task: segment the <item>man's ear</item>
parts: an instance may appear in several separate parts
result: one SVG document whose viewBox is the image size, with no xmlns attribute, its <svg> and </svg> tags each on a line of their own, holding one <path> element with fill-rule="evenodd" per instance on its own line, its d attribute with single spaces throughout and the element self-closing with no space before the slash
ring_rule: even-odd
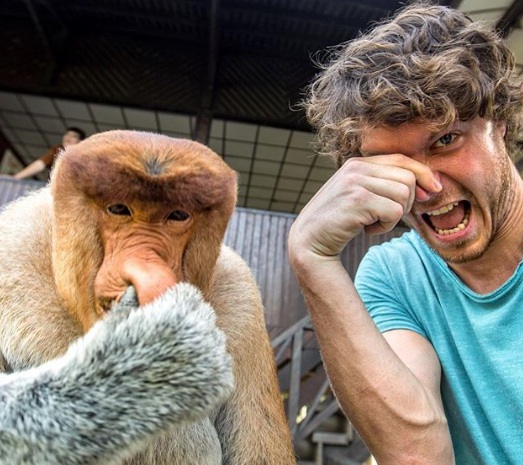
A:
<svg viewBox="0 0 523 465">
<path fill-rule="evenodd" d="M 507 123 L 504 121 L 500 121 L 496 122 L 496 127 L 500 132 L 501 137 L 504 138 L 505 138 L 507 130 Z"/>
</svg>

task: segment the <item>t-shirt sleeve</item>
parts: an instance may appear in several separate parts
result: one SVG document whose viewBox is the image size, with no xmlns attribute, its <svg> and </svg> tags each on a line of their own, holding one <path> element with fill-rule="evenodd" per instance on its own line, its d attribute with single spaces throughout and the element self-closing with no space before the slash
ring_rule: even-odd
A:
<svg viewBox="0 0 523 465">
<path fill-rule="evenodd" d="M 51 168 L 61 149 L 61 146 L 53 146 L 43 155 L 39 158 L 46 166 L 47 168 Z"/>
<path fill-rule="evenodd" d="M 425 332 L 406 304 L 407 300 L 403 294 L 408 291 L 408 283 L 399 281 L 407 277 L 399 270 L 393 274 L 394 264 L 386 262 L 386 254 L 383 258 L 376 248 L 370 248 L 360 264 L 356 274 L 355 285 L 370 315 L 381 332 L 399 329 L 411 330 L 427 337 Z"/>
</svg>

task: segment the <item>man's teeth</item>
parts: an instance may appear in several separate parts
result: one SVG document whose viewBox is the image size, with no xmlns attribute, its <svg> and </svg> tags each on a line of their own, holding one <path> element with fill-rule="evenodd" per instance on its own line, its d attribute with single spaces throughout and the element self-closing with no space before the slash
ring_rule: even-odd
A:
<svg viewBox="0 0 523 465">
<path fill-rule="evenodd" d="M 427 212 L 427 215 L 430 216 L 435 216 L 440 215 L 446 213 L 450 211 L 456 206 L 458 205 L 458 202 L 454 202 L 440 208 L 440 209 L 429 212 Z"/>
<path fill-rule="evenodd" d="M 466 213 L 462 221 L 455 227 L 451 229 L 443 229 L 435 228 L 436 232 L 441 235 L 448 235 L 456 233 L 464 229 L 467 225 L 469 221 L 469 212 Z M 453 209 L 454 207 L 458 205 L 458 201 L 444 206 L 437 210 L 432 211 L 427 213 L 428 216 L 437 216 L 442 214 L 447 213 Z"/>
<path fill-rule="evenodd" d="M 441 229 L 435 228 L 436 232 L 441 235 L 448 235 L 453 234 L 462 230 L 466 227 L 469 221 L 469 213 L 467 212 L 464 218 L 461 223 L 460 223 L 455 227 L 451 229 Z"/>
</svg>

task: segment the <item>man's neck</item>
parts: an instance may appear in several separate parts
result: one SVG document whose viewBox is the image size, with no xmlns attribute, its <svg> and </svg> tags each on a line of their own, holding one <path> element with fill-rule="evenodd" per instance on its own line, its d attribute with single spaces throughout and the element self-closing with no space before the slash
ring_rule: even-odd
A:
<svg viewBox="0 0 523 465">
<path fill-rule="evenodd" d="M 519 177 L 515 184 L 516 193 L 508 215 L 502 226 L 489 246 L 488 250 L 479 258 L 469 262 L 457 264 L 448 264 L 451 268 L 460 278 L 466 284 L 474 291 L 480 294 L 486 294 L 492 292 L 500 287 L 513 275 L 523 258 L 523 182 Z"/>
</svg>

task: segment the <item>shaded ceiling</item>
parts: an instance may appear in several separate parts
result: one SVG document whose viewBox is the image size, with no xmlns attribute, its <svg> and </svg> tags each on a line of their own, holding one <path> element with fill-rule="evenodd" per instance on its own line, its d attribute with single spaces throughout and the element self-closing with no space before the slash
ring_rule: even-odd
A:
<svg viewBox="0 0 523 465">
<path fill-rule="evenodd" d="M 84 128 L 88 134 L 115 128 L 143 129 L 206 142 L 240 173 L 240 206 L 297 213 L 332 172 L 330 164 L 315 157 L 310 148 L 312 138 L 298 105 L 304 88 L 317 71 L 310 59 L 314 54 L 353 37 L 372 22 L 386 16 L 401 5 L 399 1 L 389 0 L 1 0 L 0 5 L 0 38 L 2 45 L 2 65 L 0 69 L 0 126 L 4 145 L 12 148 L 14 164 L 27 164 L 45 151 L 48 146 L 59 143 L 65 126 L 75 125 Z M 458 6 L 474 16 L 491 21 L 509 37 L 520 33 L 519 22 L 523 8 L 522 0 L 466 0 Z M 458 5 L 450 0 L 439 3 Z"/>
</svg>

